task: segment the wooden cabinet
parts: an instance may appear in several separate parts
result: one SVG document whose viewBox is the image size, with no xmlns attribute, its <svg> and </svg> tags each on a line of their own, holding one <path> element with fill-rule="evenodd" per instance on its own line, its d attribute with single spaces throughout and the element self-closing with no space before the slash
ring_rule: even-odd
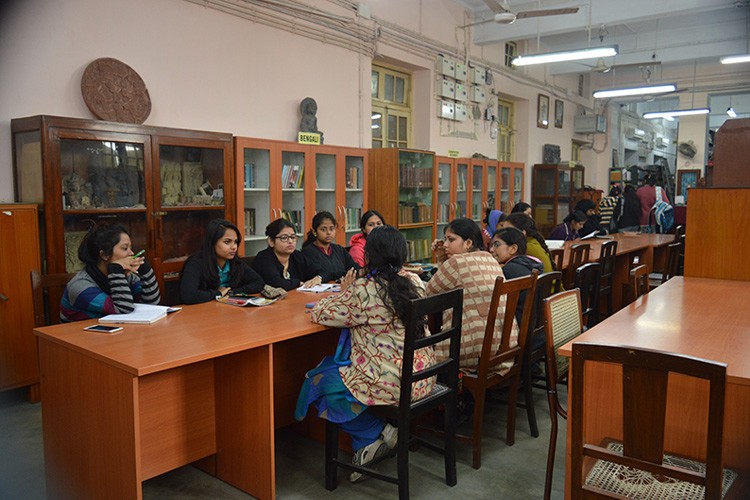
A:
<svg viewBox="0 0 750 500">
<path fill-rule="evenodd" d="M 500 185 L 498 189 L 500 193 L 500 203 L 496 208 L 502 210 L 505 214 L 509 214 L 515 204 L 523 200 L 525 169 L 524 164 L 519 162 L 500 162 L 498 166 L 500 170 Z"/>
<path fill-rule="evenodd" d="M 436 191 L 432 188 L 436 178 L 434 153 L 426 151 L 393 148 L 370 149 L 368 177 L 368 199 L 371 207 L 381 212 L 387 223 L 399 228 L 404 234 L 407 240 L 409 261 L 429 261 L 431 257 L 431 243 L 434 238 L 434 208 L 436 204 Z"/>
<path fill-rule="evenodd" d="M 496 195 L 499 187 L 498 182 L 498 162 L 494 160 L 489 160 L 471 159 L 471 182 L 472 188 L 470 196 L 471 200 L 470 213 L 470 217 L 481 226 L 481 222 L 484 218 L 487 209 L 496 209 L 498 205 L 498 201 Z"/>
<path fill-rule="evenodd" d="M 30 272 L 35 269 L 41 269 L 40 248 L 37 205 L 25 204 L 2 204 L 0 208 L 0 251 L 2 255 L 0 262 L 0 391 L 13 388 L 39 384 L 39 372 L 36 342 L 33 332 L 34 324 L 34 314 Z"/>
<path fill-rule="evenodd" d="M 466 158 L 452 158 L 440 156 L 436 158 L 437 185 L 436 193 L 437 197 L 436 230 L 437 237 L 442 237 L 445 228 L 449 222 L 455 218 L 468 216 L 468 193 L 467 188 L 469 180 L 469 170 L 470 160 Z"/>
<path fill-rule="evenodd" d="M 329 146 L 309 146 L 291 142 L 235 137 L 237 184 L 237 219 L 239 228 L 244 230 L 244 255 L 253 256 L 268 246 L 264 228 L 273 220 L 283 217 L 295 224 L 297 233 L 303 237 L 309 229 L 314 214 L 320 211 L 328 211 L 336 217 L 339 225 L 335 241 L 341 245 L 346 245 L 353 234 L 360 231 L 359 221 L 367 202 L 366 182 L 368 158 L 364 149 Z M 299 238 L 298 247 L 302 246 L 303 238 Z"/>
<path fill-rule="evenodd" d="M 532 215 L 541 234 L 545 236 L 569 214 L 571 202 L 575 199 L 576 193 L 584 187 L 584 167 L 580 165 L 572 167 L 566 164 L 537 164 L 533 166 L 532 179 Z"/>
<path fill-rule="evenodd" d="M 104 222 L 118 222 L 128 229 L 135 249 L 145 249 L 162 288 L 163 303 L 179 302 L 178 274 L 185 259 L 199 249 L 207 223 L 213 218 L 234 218 L 234 173 L 232 167 L 232 134 L 187 130 L 48 116 L 36 116 L 12 120 L 16 200 L 41 204 L 44 241 L 43 255 L 47 273 L 75 272 L 83 267 L 77 256 L 77 248 L 83 236 L 92 225 Z"/>
</svg>

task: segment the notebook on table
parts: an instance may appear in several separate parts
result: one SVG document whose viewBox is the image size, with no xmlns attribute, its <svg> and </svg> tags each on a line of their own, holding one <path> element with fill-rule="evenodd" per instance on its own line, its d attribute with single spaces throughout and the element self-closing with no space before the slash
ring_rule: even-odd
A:
<svg viewBox="0 0 750 500">
<path fill-rule="evenodd" d="M 167 315 L 171 308 L 166 306 L 147 304 L 141 304 L 137 303 L 133 305 L 135 308 L 133 312 L 124 314 L 112 314 L 99 318 L 99 323 L 112 324 L 151 324 L 163 318 Z"/>
</svg>

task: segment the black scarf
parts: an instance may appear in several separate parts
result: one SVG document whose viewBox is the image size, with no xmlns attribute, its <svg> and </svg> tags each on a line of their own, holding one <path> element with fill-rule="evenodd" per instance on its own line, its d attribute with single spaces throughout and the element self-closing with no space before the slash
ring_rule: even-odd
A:
<svg viewBox="0 0 750 500">
<path fill-rule="evenodd" d="M 110 293 L 110 285 L 107 276 L 103 274 L 97 265 L 93 264 L 87 263 L 85 267 L 86 271 L 89 275 L 95 282 L 102 291 L 109 295 Z"/>
</svg>

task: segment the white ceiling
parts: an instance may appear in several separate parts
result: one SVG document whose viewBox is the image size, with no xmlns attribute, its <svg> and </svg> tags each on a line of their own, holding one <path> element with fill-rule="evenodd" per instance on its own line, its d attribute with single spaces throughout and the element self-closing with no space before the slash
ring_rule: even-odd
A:
<svg viewBox="0 0 750 500">
<path fill-rule="evenodd" d="M 579 11 L 574 14 L 518 19 L 511 26 L 490 22 L 471 27 L 471 36 L 476 44 L 483 45 L 508 41 L 527 41 L 528 53 L 556 51 L 590 46 L 619 44 L 619 55 L 605 60 L 606 64 L 627 65 L 660 61 L 662 66 L 691 64 L 718 60 L 720 56 L 749 52 L 748 37 L 750 1 L 746 0 L 587 0 L 572 1 L 560 0 L 508 0 L 508 6 L 514 12 L 571 7 L 578 7 Z M 493 13 L 483 0 L 454 0 L 468 10 L 473 22 L 493 18 Z M 595 61 L 580 63 L 560 63 L 547 65 L 549 75 L 588 71 Z M 600 29 L 606 30 L 602 42 L 599 37 Z"/>
</svg>

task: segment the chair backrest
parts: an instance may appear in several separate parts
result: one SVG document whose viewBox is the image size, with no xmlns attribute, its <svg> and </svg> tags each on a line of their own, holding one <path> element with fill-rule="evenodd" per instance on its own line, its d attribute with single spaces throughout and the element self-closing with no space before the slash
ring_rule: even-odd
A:
<svg viewBox="0 0 750 500">
<path fill-rule="evenodd" d="M 679 260 L 682 249 L 682 240 L 674 243 L 669 244 L 667 250 L 666 263 L 662 275 L 662 283 L 679 274 Z"/>
<path fill-rule="evenodd" d="M 648 293 L 649 289 L 649 282 L 648 277 L 649 273 L 649 269 L 647 265 L 641 264 L 630 270 L 630 291 L 633 302 L 639 297 Z"/>
<path fill-rule="evenodd" d="M 569 358 L 565 356 L 559 356 L 557 353 L 560 347 L 580 335 L 583 331 L 582 312 L 579 289 L 573 289 L 555 294 L 543 300 L 544 315 L 546 322 L 545 330 L 547 355 L 546 356 L 549 390 L 553 390 L 559 381 L 567 375 L 569 363 Z"/>
<path fill-rule="evenodd" d="M 39 270 L 32 270 L 30 274 L 34 311 L 34 326 L 39 327 L 59 323 L 59 304 L 51 304 L 49 297 L 49 289 L 56 287 L 61 289 L 65 287 L 70 280 L 74 277 L 76 273 L 64 273 L 43 275 Z"/>
<path fill-rule="evenodd" d="M 683 225 L 679 225 L 675 227 L 675 237 L 674 242 L 679 242 L 681 239 L 685 234 L 685 226 Z"/>
<path fill-rule="evenodd" d="M 590 249 L 590 245 L 586 243 L 580 243 L 578 244 L 571 245 L 570 250 L 570 258 L 568 263 L 566 283 L 566 289 L 574 285 L 575 273 L 578 268 L 589 261 Z"/>
<path fill-rule="evenodd" d="M 601 268 L 600 272 L 602 284 L 611 287 L 613 278 L 616 259 L 616 255 L 618 244 L 617 240 L 610 240 L 603 243 L 601 246 L 599 261 Z"/>
<path fill-rule="evenodd" d="M 554 249 L 550 249 L 550 255 L 556 271 L 562 271 L 564 266 L 564 248 L 556 248 Z"/>
<path fill-rule="evenodd" d="M 598 263 L 589 263 L 581 266 L 576 270 L 575 285 L 580 291 L 580 297 L 583 308 L 584 323 L 589 327 L 593 326 L 598 322 L 599 312 L 599 293 L 601 281 L 600 276 L 602 266 Z"/>
<path fill-rule="evenodd" d="M 525 300 L 522 309 L 521 322 L 518 326 L 518 340 L 515 346 L 510 345 L 512 329 L 515 318 L 515 314 L 522 292 L 526 291 L 525 297 L 534 297 L 536 292 L 538 271 L 534 270 L 530 276 L 521 277 L 506 281 L 502 276 L 496 278 L 487 319 L 483 344 L 478 369 L 478 378 L 485 379 L 492 368 L 510 360 L 514 363 L 511 372 L 520 370 L 521 360 L 529 327 L 533 305 L 533 300 Z M 500 300 L 502 296 L 506 296 L 505 309 L 502 313 L 503 320 L 502 333 L 499 348 L 494 353 L 492 347 Z"/>
<path fill-rule="evenodd" d="M 539 334 L 544 331 L 546 322 L 543 307 L 543 300 L 553 294 L 561 292 L 562 286 L 562 273 L 559 271 L 554 271 L 541 274 L 537 277 L 535 299 L 530 328 L 531 338 L 535 338 Z"/>
<path fill-rule="evenodd" d="M 456 289 L 438 294 L 409 301 L 407 309 L 403 358 L 401 374 L 400 410 L 407 411 L 413 407 L 411 389 L 414 382 L 440 374 L 445 374 L 441 378 L 452 391 L 457 390 L 460 349 L 461 326 L 463 299 L 463 289 Z M 422 370 L 414 371 L 414 355 L 417 350 L 430 347 L 444 341 L 449 341 L 448 358 Z M 444 312 L 451 312 L 452 320 L 449 327 L 443 325 Z M 428 324 L 431 328 L 430 335 L 424 335 Z M 416 403 L 418 405 L 429 400 L 429 396 Z"/>
<path fill-rule="evenodd" d="M 705 499 L 721 499 L 722 483 L 722 443 L 726 374 L 726 364 L 686 356 L 626 346 L 608 346 L 582 342 L 573 345 L 572 367 L 574 374 L 572 388 L 571 408 L 575 417 L 572 423 L 571 452 L 572 493 L 575 498 L 583 491 L 601 492 L 583 484 L 582 474 L 585 457 L 593 457 L 614 463 L 705 486 Z M 706 443 L 706 467 L 705 474 L 683 468 L 679 464 L 663 465 L 664 453 L 665 417 L 667 405 L 668 381 L 671 372 L 708 381 L 708 415 Z M 585 383 L 592 383 L 586 377 L 585 362 L 610 362 L 622 366 L 622 386 L 623 430 L 622 451 L 613 451 L 596 443 L 590 444 L 584 442 L 584 423 Z"/>
</svg>

